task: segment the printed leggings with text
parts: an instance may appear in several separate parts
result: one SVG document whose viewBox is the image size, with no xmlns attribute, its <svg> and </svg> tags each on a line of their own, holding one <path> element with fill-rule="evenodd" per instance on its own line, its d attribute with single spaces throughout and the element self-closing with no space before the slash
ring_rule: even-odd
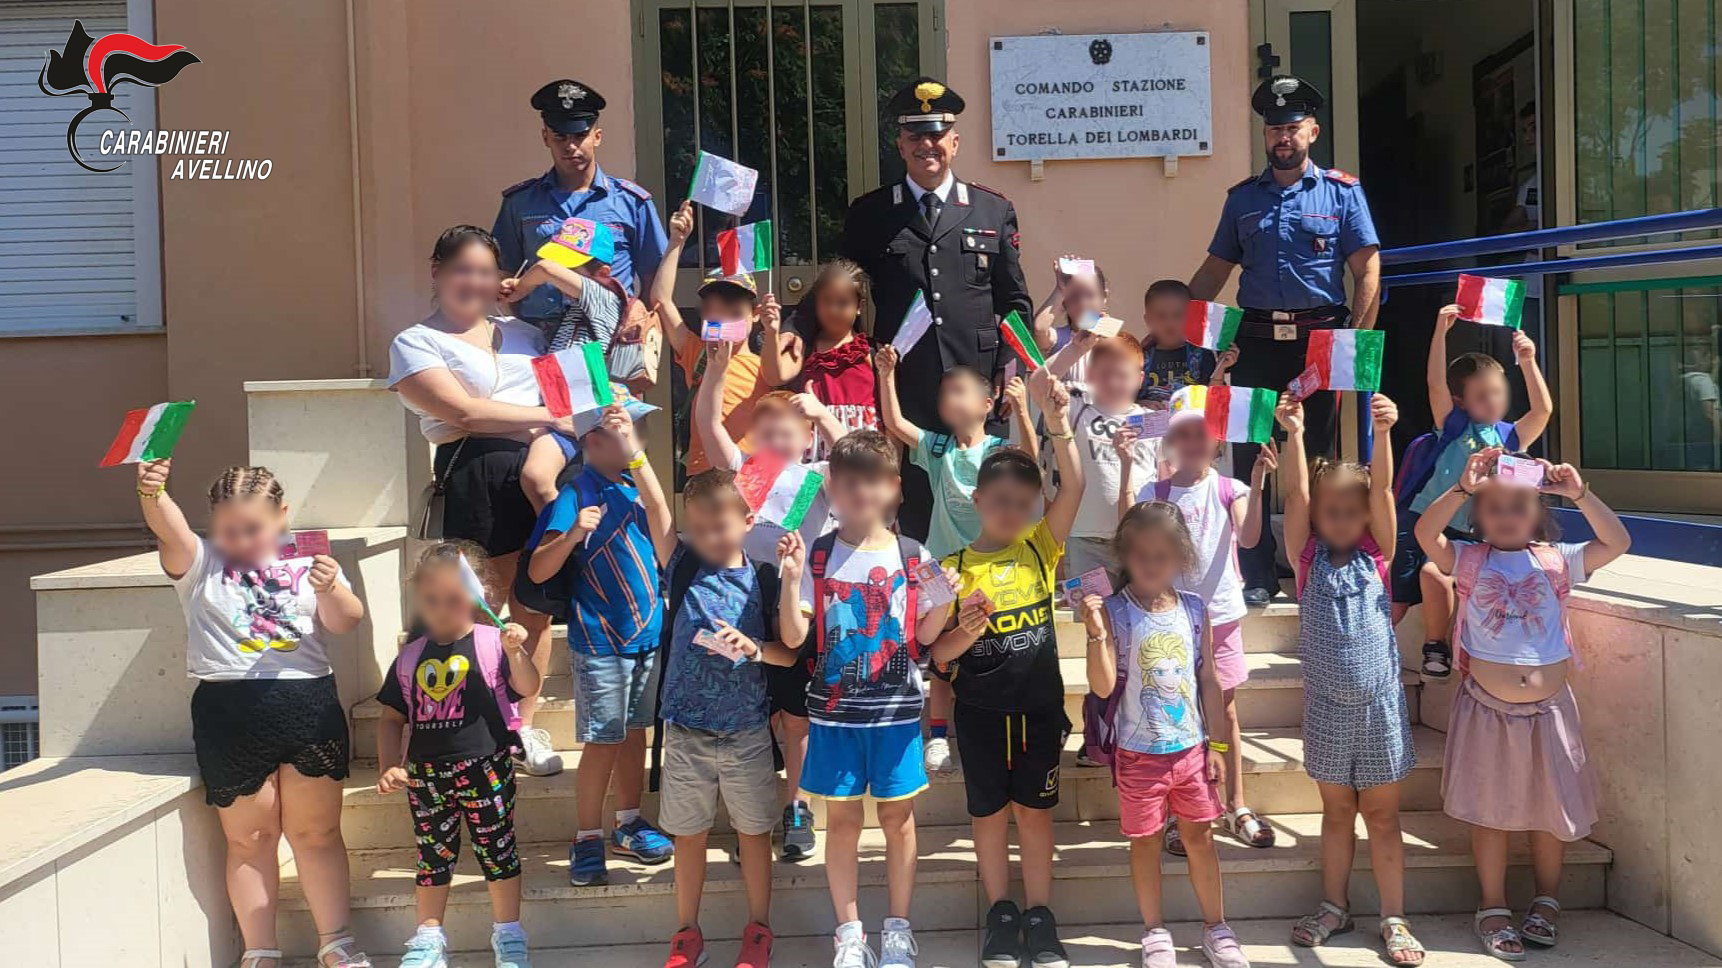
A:
<svg viewBox="0 0 1722 968">
<path fill-rule="evenodd" d="M 493 881 L 519 876 L 520 868 L 512 819 L 515 796 L 515 784 L 509 752 L 502 751 L 489 757 L 446 763 L 407 763 L 410 779 L 407 791 L 414 822 L 418 853 L 417 882 L 418 886 L 440 886 L 450 883 L 459 855 L 463 819 L 486 880 Z"/>
</svg>

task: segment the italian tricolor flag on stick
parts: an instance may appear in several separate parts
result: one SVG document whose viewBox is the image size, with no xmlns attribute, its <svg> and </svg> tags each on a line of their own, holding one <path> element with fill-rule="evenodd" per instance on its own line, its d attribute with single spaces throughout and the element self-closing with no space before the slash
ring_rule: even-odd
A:
<svg viewBox="0 0 1722 968">
<path fill-rule="evenodd" d="M 195 405 L 195 401 L 160 403 L 148 408 L 132 410 L 125 415 L 121 429 L 99 465 L 103 467 L 157 460 L 171 457 L 174 448 Z"/>
<path fill-rule="evenodd" d="M 770 269 L 774 262 L 774 242 L 772 222 L 767 219 L 720 232 L 716 235 L 722 271 L 725 276 L 731 276 L 741 272 L 757 272 Z"/>
<path fill-rule="evenodd" d="M 1274 424 L 1274 412 L 1278 395 L 1271 389 L 1220 385 L 1207 388 L 1205 412 L 1206 421 L 1211 435 L 1218 440 L 1248 443 L 1267 443 L 1271 437 Z"/>
<path fill-rule="evenodd" d="M 614 401 L 601 344 L 587 341 L 554 354 L 533 358 L 532 365 L 546 407 L 553 417 L 564 417 L 609 406 Z"/>
<path fill-rule="evenodd" d="M 1460 274 L 1458 284 L 1456 301 L 1460 308 L 1459 318 L 1482 324 L 1503 326 L 1516 330 L 1520 329 L 1525 287 L 1521 279 L 1497 279 L 1465 274 Z"/>
<path fill-rule="evenodd" d="M 1213 302 L 1193 300 L 1188 306 L 1185 324 L 1186 342 L 1221 353 L 1233 344 L 1242 320 L 1243 310 Z"/>
<path fill-rule="evenodd" d="M 1000 323 L 1002 337 L 1026 365 L 1031 372 L 1045 365 L 1045 360 L 1034 340 L 1031 329 L 1024 321 L 1018 311 L 1012 310 Z"/>
<path fill-rule="evenodd" d="M 1329 390 L 1375 392 L 1380 389 L 1385 333 L 1379 330 L 1326 329 L 1310 331 L 1306 365 L 1317 369 L 1321 378 L 1320 386 Z"/>
<path fill-rule="evenodd" d="M 820 492 L 823 482 L 822 476 L 801 463 L 793 463 L 781 457 L 759 451 L 750 456 L 738 472 L 735 479 L 736 486 L 754 513 L 764 520 L 778 524 L 786 530 L 796 530 L 800 528 L 811 505 Z"/>
</svg>

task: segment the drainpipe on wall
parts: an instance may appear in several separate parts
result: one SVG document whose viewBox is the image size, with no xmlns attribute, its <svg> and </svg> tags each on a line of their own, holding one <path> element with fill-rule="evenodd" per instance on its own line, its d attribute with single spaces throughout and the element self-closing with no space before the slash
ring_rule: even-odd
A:
<svg viewBox="0 0 1722 968">
<path fill-rule="evenodd" d="M 355 281 L 356 339 L 355 373 L 359 378 L 371 377 L 366 320 L 366 290 L 364 264 L 359 117 L 357 71 L 355 15 L 353 0 L 345 0 L 349 109 L 349 125 Z"/>
</svg>

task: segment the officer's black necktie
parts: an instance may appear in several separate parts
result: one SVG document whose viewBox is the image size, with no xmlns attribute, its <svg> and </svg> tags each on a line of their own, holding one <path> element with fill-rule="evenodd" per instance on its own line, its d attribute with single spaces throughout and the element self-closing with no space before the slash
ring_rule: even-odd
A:
<svg viewBox="0 0 1722 968">
<path fill-rule="evenodd" d="M 935 192 L 929 191 L 923 194 L 921 199 L 922 205 L 922 212 L 927 231 L 930 236 L 936 230 L 942 206 L 941 201 Z"/>
</svg>

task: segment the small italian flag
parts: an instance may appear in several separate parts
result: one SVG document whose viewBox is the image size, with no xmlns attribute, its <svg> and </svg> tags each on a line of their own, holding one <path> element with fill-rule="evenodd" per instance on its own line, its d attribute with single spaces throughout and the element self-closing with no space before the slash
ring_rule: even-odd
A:
<svg viewBox="0 0 1722 968">
<path fill-rule="evenodd" d="M 1385 333 L 1379 330 L 1328 329 L 1310 331 L 1306 362 L 1307 367 L 1314 367 L 1320 375 L 1320 386 L 1328 390 L 1374 392 L 1380 389 Z"/>
<path fill-rule="evenodd" d="M 823 482 L 823 477 L 805 465 L 765 452 L 756 452 L 748 458 L 736 475 L 735 485 L 755 514 L 788 530 L 796 530 L 800 528 L 811 505 L 820 492 Z"/>
<path fill-rule="evenodd" d="M 1525 289 L 1523 281 L 1515 279 L 1497 279 L 1465 274 L 1460 274 L 1458 284 L 1456 301 L 1460 308 L 1459 318 L 1487 325 L 1503 326 L 1516 330 L 1520 329 Z"/>
<path fill-rule="evenodd" d="M 774 238 L 771 220 L 763 220 L 720 232 L 716 236 L 722 271 L 725 276 L 732 276 L 742 272 L 768 271 L 774 262 Z"/>
<path fill-rule="evenodd" d="M 129 411 L 123 420 L 121 429 L 99 465 L 103 467 L 157 460 L 171 457 L 174 448 L 195 405 L 195 401 L 156 404 L 151 407 Z"/>
<path fill-rule="evenodd" d="M 1194 300 L 1188 304 L 1185 325 L 1185 338 L 1188 343 L 1218 352 L 1222 352 L 1233 344 L 1242 320 L 1243 310 L 1213 302 Z"/>
<path fill-rule="evenodd" d="M 500 629 L 504 624 L 486 600 L 486 589 L 472 566 L 464 554 L 459 556 L 459 570 L 462 583 L 473 602 L 481 608 L 486 616 Z"/>
<path fill-rule="evenodd" d="M 595 341 L 578 344 L 554 354 L 533 358 L 532 365 L 545 405 L 553 417 L 564 417 L 609 406 L 614 400 L 601 345 Z"/>
<path fill-rule="evenodd" d="M 1193 391 L 1205 391 L 1206 400 L 1204 411 L 1210 434 L 1218 440 L 1249 443 L 1267 443 L 1272 435 L 1277 394 L 1272 389 L 1219 385 L 1208 387 L 1192 386 Z"/>
<path fill-rule="evenodd" d="M 1013 310 L 1000 322 L 1001 335 L 1031 372 L 1045 365 L 1045 359 L 1035 342 L 1030 328 L 1024 321 L 1018 311 Z"/>
</svg>

